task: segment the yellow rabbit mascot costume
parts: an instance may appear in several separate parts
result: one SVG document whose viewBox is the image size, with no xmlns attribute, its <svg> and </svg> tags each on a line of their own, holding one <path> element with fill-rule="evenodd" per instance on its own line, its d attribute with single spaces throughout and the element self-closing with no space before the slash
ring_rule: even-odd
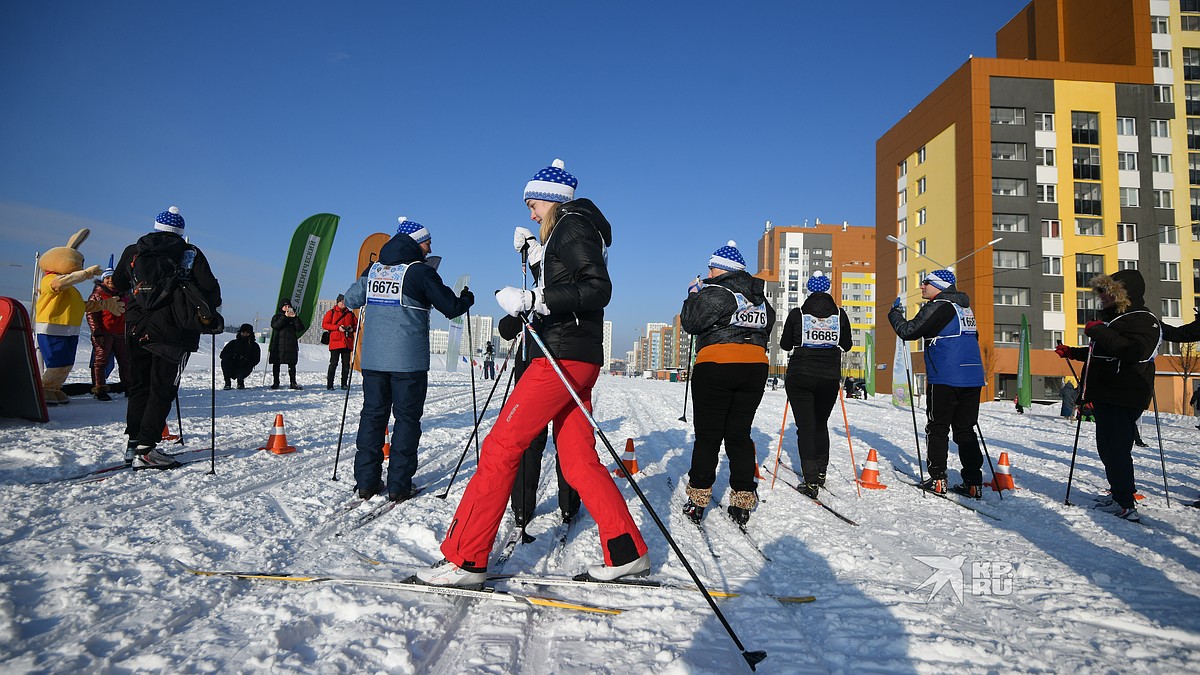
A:
<svg viewBox="0 0 1200 675">
<path fill-rule="evenodd" d="M 77 250 L 90 234 L 87 228 L 80 230 L 71 237 L 66 246 L 52 248 L 39 258 L 38 264 L 44 275 L 41 280 L 35 309 L 35 330 L 38 346 L 45 368 L 41 379 L 47 405 L 67 404 L 70 398 L 61 390 L 74 364 L 80 328 L 86 312 L 107 311 L 119 316 L 125 309 L 119 301 L 112 299 L 85 302 L 82 295 L 74 286 L 99 275 L 101 271 L 99 264 L 84 268 L 84 256 Z"/>
</svg>

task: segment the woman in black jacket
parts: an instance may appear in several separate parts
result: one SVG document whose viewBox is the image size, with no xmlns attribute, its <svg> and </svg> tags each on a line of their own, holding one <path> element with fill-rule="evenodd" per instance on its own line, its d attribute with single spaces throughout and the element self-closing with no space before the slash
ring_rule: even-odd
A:
<svg viewBox="0 0 1200 675">
<path fill-rule="evenodd" d="M 221 366 L 225 381 L 224 389 L 228 391 L 232 387 L 231 380 L 237 379 L 237 389 L 244 389 L 244 379 L 250 375 L 261 359 L 261 351 L 259 345 L 254 339 L 254 332 L 252 324 L 244 323 L 240 327 L 234 339 L 227 342 L 220 354 Z"/>
<path fill-rule="evenodd" d="M 509 287 L 497 292 L 497 301 L 509 316 L 536 313 L 535 328 L 550 354 L 534 355 L 483 443 L 478 468 L 468 484 L 441 548 L 446 560 L 417 574 L 423 582 L 439 585 L 476 585 L 485 582 L 488 560 L 523 453 L 552 420 L 561 471 L 597 524 L 605 562 L 588 567 L 586 575 L 598 581 L 648 573 L 650 564 L 646 546 L 615 483 L 596 453 L 594 431 L 545 356 L 554 357 L 582 403 L 590 408 L 591 393 L 603 361 L 603 315 L 612 293 L 607 268 L 607 248 L 612 242 L 612 227 L 591 200 L 574 198 L 575 180 L 557 159 L 527 183 L 524 195 L 532 220 L 540 224 L 540 240 L 523 227 L 516 230 L 518 250 L 526 249 L 531 263 L 540 256 L 540 277 L 533 291 Z"/>
<path fill-rule="evenodd" d="M 280 301 L 280 310 L 271 319 L 272 333 L 269 346 L 269 363 L 273 365 L 273 383 L 270 388 L 279 389 L 280 364 L 287 364 L 291 389 L 298 390 L 303 388 L 296 381 L 296 366 L 298 359 L 298 340 L 306 328 L 303 322 L 297 315 L 288 298 Z"/>
<path fill-rule="evenodd" d="M 698 523 L 710 501 L 722 442 L 729 460 L 731 494 L 728 514 L 740 525 L 744 525 L 757 502 L 755 472 L 756 459 L 751 430 L 755 413 L 764 393 L 768 370 L 766 350 L 771 329 L 775 321 L 775 311 L 766 298 L 764 281 L 746 273 L 744 260 L 732 240 L 709 257 L 709 276 L 698 291 L 690 293 L 681 310 L 681 328 L 695 337 L 696 356 L 691 375 L 695 437 L 684 514 Z"/>
<path fill-rule="evenodd" d="M 798 449 L 804 482 L 799 491 L 816 500 L 820 488 L 824 486 L 829 458 L 829 442 L 828 419 L 838 398 L 841 370 L 841 355 L 852 348 L 850 323 L 847 316 L 828 292 L 831 284 L 829 278 L 818 271 L 808 279 L 806 287 L 810 294 L 801 306 L 789 312 L 779 342 L 780 349 L 790 352 L 785 388 L 796 421 Z"/>
</svg>

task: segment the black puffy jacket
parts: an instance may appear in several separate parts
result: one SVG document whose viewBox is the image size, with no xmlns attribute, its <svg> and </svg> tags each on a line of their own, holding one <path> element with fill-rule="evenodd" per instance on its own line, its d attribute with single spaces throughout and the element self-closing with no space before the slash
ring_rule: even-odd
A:
<svg viewBox="0 0 1200 675">
<path fill-rule="evenodd" d="M 792 352 L 788 362 L 788 377 L 800 376 L 826 380 L 841 380 L 841 354 L 852 349 L 852 339 L 850 323 L 845 311 L 838 308 L 832 296 L 824 292 L 813 292 L 800 307 L 791 310 L 787 316 L 779 342 L 780 349 Z M 803 315 L 807 314 L 820 318 L 830 317 L 835 313 L 839 313 L 839 349 L 803 347 Z"/>
<path fill-rule="evenodd" d="M 541 285 L 544 301 L 551 314 L 536 317 L 534 326 L 555 359 L 564 359 L 604 365 L 603 334 L 604 309 L 611 299 L 612 287 L 607 268 L 607 248 L 612 242 L 611 226 L 597 207 L 589 199 L 578 199 L 560 205 L 557 222 L 545 244 L 541 266 Z"/>
<path fill-rule="evenodd" d="M 766 298 L 764 281 L 743 271 L 732 271 L 704 281 L 701 290 L 688 296 L 681 311 L 681 325 L 684 331 L 696 337 L 695 349 L 697 353 L 705 347 L 715 344 L 754 344 L 766 349 L 775 318 L 775 311 Z M 767 321 L 765 326 L 753 328 L 731 325 L 732 318 L 738 310 L 738 303 L 733 293 L 740 293 L 753 304 L 766 303 Z"/>
</svg>

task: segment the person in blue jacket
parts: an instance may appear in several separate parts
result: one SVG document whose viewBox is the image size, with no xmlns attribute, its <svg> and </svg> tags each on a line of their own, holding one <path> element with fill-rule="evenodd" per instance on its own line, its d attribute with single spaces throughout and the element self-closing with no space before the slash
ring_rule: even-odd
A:
<svg viewBox="0 0 1200 675">
<path fill-rule="evenodd" d="M 951 428 L 959 453 L 962 483 L 952 488 L 953 492 L 977 499 L 982 498 L 982 470 L 983 458 L 974 428 L 978 419 L 980 393 L 985 380 L 976 324 L 968 296 L 957 289 L 954 273 L 946 268 L 930 272 L 921 282 L 921 297 L 928 301 L 911 320 L 906 321 L 903 300 L 898 296 L 887 317 L 896 333 L 903 340 L 925 339 L 924 356 L 927 380 L 927 461 L 929 476 L 921 485 L 924 489 L 941 494 L 946 493 L 948 447 Z"/>
<path fill-rule="evenodd" d="M 421 433 L 420 420 L 426 398 L 430 357 L 429 333 L 431 308 L 451 319 L 463 315 L 474 302 L 474 296 L 465 286 L 459 296 L 443 283 L 434 266 L 425 260 L 432 250 L 430 233 L 424 226 L 401 216 L 396 234 L 383 246 L 377 259 L 343 295 L 349 309 L 362 307 L 360 359 L 364 399 L 357 436 L 354 473 L 358 495 L 365 500 L 386 491 L 390 501 L 403 501 L 412 495 L 412 480 L 417 468 L 417 449 Z M 390 415 L 395 416 L 386 484 L 381 481 L 384 438 Z"/>
</svg>

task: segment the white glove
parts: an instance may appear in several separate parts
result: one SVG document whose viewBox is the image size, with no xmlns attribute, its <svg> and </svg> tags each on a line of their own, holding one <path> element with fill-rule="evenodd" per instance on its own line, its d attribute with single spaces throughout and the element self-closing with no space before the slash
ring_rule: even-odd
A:
<svg viewBox="0 0 1200 675">
<path fill-rule="evenodd" d="M 501 308 L 510 316 L 515 316 L 533 310 L 542 315 L 549 315 L 550 311 L 538 289 L 528 291 L 511 287 L 507 287 L 496 292 L 496 299 Z"/>
<path fill-rule="evenodd" d="M 516 227 L 514 231 L 514 247 L 517 252 L 527 251 L 527 262 L 532 265 L 535 264 L 540 264 L 543 256 L 543 248 L 535 236 L 528 228 L 522 227 Z"/>
</svg>

